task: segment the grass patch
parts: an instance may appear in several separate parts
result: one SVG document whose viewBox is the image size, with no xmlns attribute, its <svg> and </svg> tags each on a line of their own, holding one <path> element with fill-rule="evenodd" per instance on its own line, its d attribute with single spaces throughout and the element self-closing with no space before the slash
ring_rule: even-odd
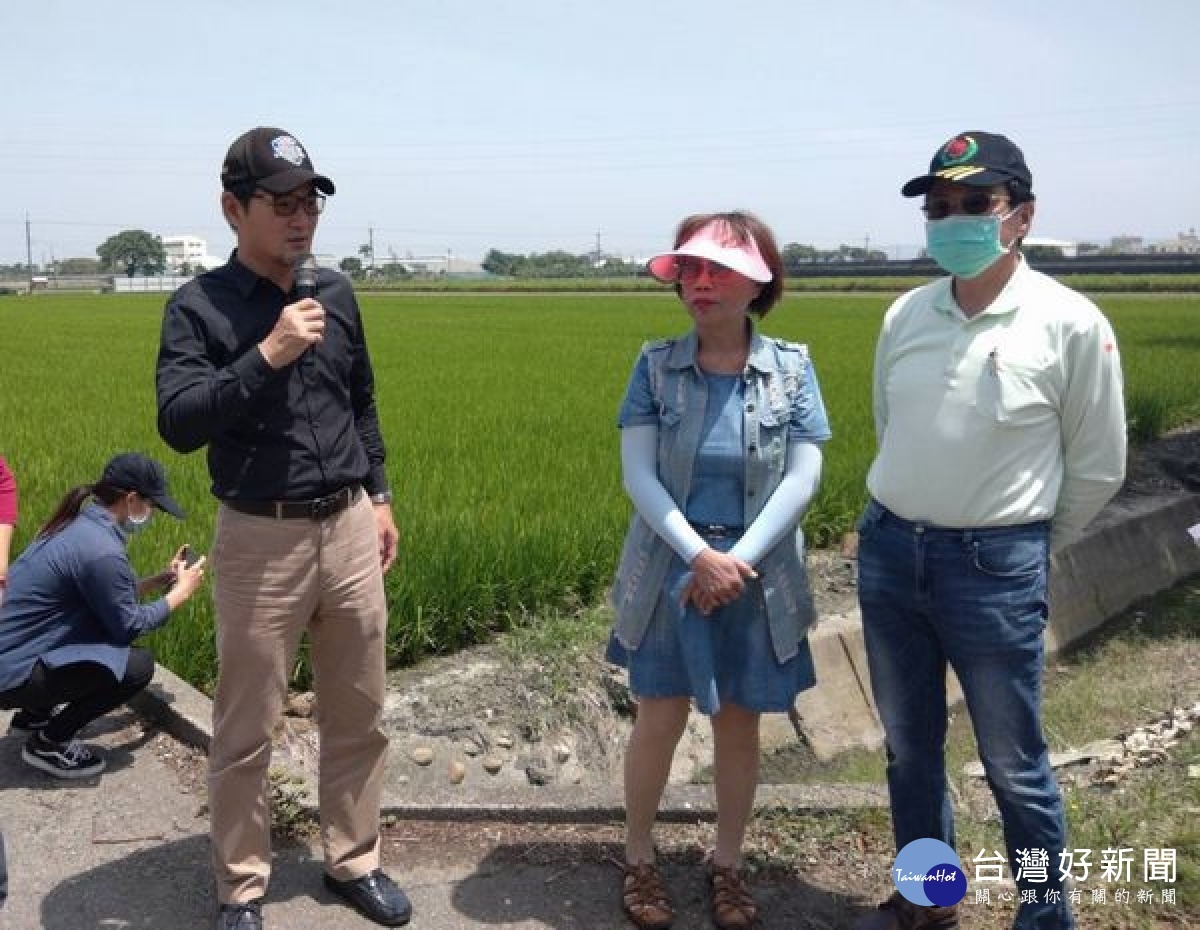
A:
<svg viewBox="0 0 1200 930">
<path fill-rule="evenodd" d="M 547 723 L 549 730 L 559 723 L 575 723 L 589 716 L 590 708 L 578 706 L 579 696 L 588 692 L 579 686 L 591 683 L 583 679 L 600 668 L 600 659 L 611 622 L 611 611 L 604 607 L 589 607 L 571 611 L 551 609 L 535 615 L 523 614 L 499 640 L 501 655 L 513 665 L 536 668 L 538 675 L 538 690 L 557 718 Z"/>
</svg>

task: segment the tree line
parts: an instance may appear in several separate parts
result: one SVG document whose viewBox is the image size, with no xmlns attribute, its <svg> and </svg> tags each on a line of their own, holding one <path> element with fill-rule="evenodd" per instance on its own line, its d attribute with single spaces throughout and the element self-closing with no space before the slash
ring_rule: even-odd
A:
<svg viewBox="0 0 1200 930">
<path fill-rule="evenodd" d="M 518 278 L 575 278 L 633 276 L 646 273 L 641 263 L 595 252 L 577 254 L 562 250 L 525 254 L 507 252 L 493 248 L 488 251 L 482 263 L 483 270 L 498 276 Z M 129 229 L 111 236 L 96 248 L 97 258 L 68 258 L 55 263 L 55 273 L 66 275 L 114 274 L 154 276 L 164 273 L 167 263 L 161 237 L 139 229 Z M 826 250 L 804 243 L 788 243 L 780 250 L 786 274 L 800 274 L 815 265 L 887 262 L 889 256 L 883 251 L 845 244 Z M 413 274 L 396 260 L 374 264 L 370 246 L 365 244 L 358 249 L 361 256 L 344 257 L 338 267 L 355 280 L 364 278 L 403 279 Z M 1026 257 L 1032 261 L 1062 259 L 1062 250 L 1056 247 L 1034 245 L 1025 248 Z M 24 277 L 34 272 L 22 263 L 0 266 L 0 276 Z M 1078 247 L 1078 255 L 1115 255 L 1117 251 L 1082 242 Z M 184 266 L 180 272 L 187 274 L 202 272 L 205 268 Z"/>
<path fill-rule="evenodd" d="M 164 272 L 167 264 L 165 251 L 160 237 L 143 230 L 132 229 L 120 232 L 106 239 L 96 250 L 97 258 L 75 257 L 58 260 L 51 266 L 54 273 L 61 275 L 123 274 L 132 277 L 136 275 L 158 275 Z M 5 265 L 0 263 L 0 277 L 24 278 L 39 272 L 38 268 L 21 263 Z M 42 273 L 52 269 L 42 268 Z"/>
<path fill-rule="evenodd" d="M 557 250 L 541 253 L 519 254 L 490 249 L 484 258 L 482 266 L 485 271 L 499 276 L 520 278 L 595 277 L 630 276 L 645 272 L 642 264 L 593 252 L 578 254 Z M 844 263 L 887 260 L 886 252 L 842 244 L 835 249 L 823 250 L 807 244 L 789 243 L 780 251 L 786 272 L 793 272 L 815 263 Z"/>
</svg>

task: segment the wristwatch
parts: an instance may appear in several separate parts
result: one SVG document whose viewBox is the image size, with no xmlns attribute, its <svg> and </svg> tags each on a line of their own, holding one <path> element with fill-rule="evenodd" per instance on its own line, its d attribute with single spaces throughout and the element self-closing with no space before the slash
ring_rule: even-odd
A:
<svg viewBox="0 0 1200 930">
<path fill-rule="evenodd" d="M 377 493 L 370 494 L 370 500 L 372 504 L 377 505 L 390 504 L 393 500 L 393 493 L 389 490 Z"/>
</svg>

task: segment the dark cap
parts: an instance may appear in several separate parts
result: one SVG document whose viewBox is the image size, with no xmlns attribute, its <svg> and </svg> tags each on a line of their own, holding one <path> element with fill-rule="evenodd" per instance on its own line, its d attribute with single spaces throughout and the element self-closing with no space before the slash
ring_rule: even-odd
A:
<svg viewBox="0 0 1200 930">
<path fill-rule="evenodd" d="M 227 190 L 237 186 L 250 184 L 276 194 L 283 194 L 311 182 L 325 195 L 335 194 L 335 186 L 329 178 L 316 173 L 307 152 L 295 137 L 280 128 L 259 127 L 246 132 L 231 145 L 226 155 L 221 172 L 222 186 Z"/>
<path fill-rule="evenodd" d="M 940 147 L 931 160 L 929 172 L 907 182 L 902 189 L 903 196 L 912 197 L 926 194 L 938 179 L 975 186 L 987 187 L 1011 181 L 1020 182 L 1032 197 L 1032 177 L 1020 149 L 1005 136 L 979 131 L 968 131 L 955 136 Z"/>
<path fill-rule="evenodd" d="M 161 510 L 180 519 L 184 519 L 184 512 L 168 492 L 165 470 L 159 462 L 137 453 L 123 453 L 114 457 L 106 464 L 100 482 L 120 490 L 133 491 L 148 499 Z"/>
</svg>

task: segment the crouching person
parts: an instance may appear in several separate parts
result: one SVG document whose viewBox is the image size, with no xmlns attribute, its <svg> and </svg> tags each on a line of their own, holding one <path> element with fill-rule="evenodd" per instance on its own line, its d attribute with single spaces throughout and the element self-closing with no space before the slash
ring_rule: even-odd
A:
<svg viewBox="0 0 1200 930">
<path fill-rule="evenodd" d="M 29 734 L 21 756 L 28 765 L 59 778 L 83 778 L 101 773 L 106 763 L 98 751 L 75 740 L 78 733 L 88 724 L 128 701 L 149 684 L 155 668 L 151 652 L 131 645 L 136 638 L 159 627 L 196 591 L 204 576 L 204 558 L 189 567 L 178 555 L 165 572 L 139 582 L 125 550 L 131 536 L 147 525 L 155 508 L 182 519 L 184 513 L 169 494 L 163 466 L 143 455 L 120 454 L 108 462 L 99 481 L 69 490 L 36 538 L 10 568 L 5 599 L 0 611 L 0 708 L 17 708 L 10 727 Z M 166 588 L 165 596 L 144 604 L 141 597 Z"/>
</svg>

